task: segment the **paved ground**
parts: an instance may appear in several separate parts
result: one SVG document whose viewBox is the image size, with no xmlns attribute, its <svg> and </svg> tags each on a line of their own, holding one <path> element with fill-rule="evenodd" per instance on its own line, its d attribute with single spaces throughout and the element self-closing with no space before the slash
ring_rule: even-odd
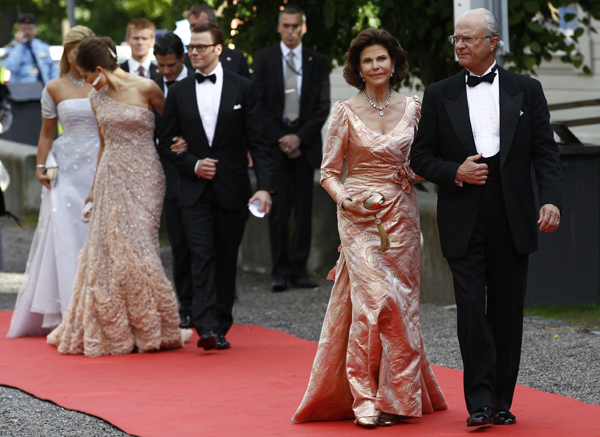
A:
<svg viewBox="0 0 600 437">
<path fill-rule="evenodd" d="M 527 317 L 525 323 L 522 364 L 518 383 L 542 390 L 574 398 L 600 406 L 600 331 L 550 320 Z M 293 290 L 276 294 L 269 292 L 269 278 L 256 274 L 240 273 L 238 277 L 238 300 L 234 309 L 236 323 L 259 325 L 280 330 L 305 339 L 317 341 L 331 288 L 331 281 L 320 280 L 320 287 L 313 290 Z M 123 436 L 127 435 L 101 419 L 64 409 L 48 402 L 41 401 L 20 391 L 0 386 L 0 436 L 22 437 L 43 436 Z M 432 364 L 462 369 L 456 336 L 455 311 L 434 305 L 422 304 L 421 309 L 421 320 L 424 339 Z M 15 275 L 24 271 L 33 228 L 19 229 L 1 218 L 4 255 L 4 275 L 0 275 L 0 309 L 13 309 L 20 278 Z M 170 258 L 168 248 L 163 248 L 162 254 L 167 273 L 170 276 Z"/>
</svg>

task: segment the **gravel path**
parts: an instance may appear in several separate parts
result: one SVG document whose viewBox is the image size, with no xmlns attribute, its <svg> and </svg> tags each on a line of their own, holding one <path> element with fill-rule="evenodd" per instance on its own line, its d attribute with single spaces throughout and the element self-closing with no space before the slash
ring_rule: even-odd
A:
<svg viewBox="0 0 600 437">
<path fill-rule="evenodd" d="M 574 398 L 600 406 L 600 330 L 534 317 L 526 317 L 522 361 L 519 383 L 540 390 Z M 331 281 L 321 280 L 319 288 L 312 290 L 295 290 L 274 294 L 269 291 L 269 278 L 263 275 L 240 273 L 238 277 L 238 298 L 234 310 L 235 323 L 258 325 L 283 331 L 304 339 L 317 341 L 331 288 Z M 0 386 L 0 435 L 14 437 L 53 436 L 124 436 L 128 435 L 99 418 L 61 408 L 50 402 L 42 401 L 15 389 Z M 430 360 L 434 364 L 462 370 L 456 335 L 455 311 L 435 305 L 423 304 L 421 308 L 421 321 L 424 339 Z M 4 255 L 4 272 L 23 273 L 25 266 L 33 228 L 19 229 L 1 218 Z M 16 293 L 1 292 L 13 290 L 8 282 L 14 275 L 0 276 L 0 309 L 13 309 Z M 168 277 L 170 273 L 170 256 L 168 248 L 162 248 L 162 254 Z M 454 408 L 465 408 L 462 404 Z"/>
</svg>

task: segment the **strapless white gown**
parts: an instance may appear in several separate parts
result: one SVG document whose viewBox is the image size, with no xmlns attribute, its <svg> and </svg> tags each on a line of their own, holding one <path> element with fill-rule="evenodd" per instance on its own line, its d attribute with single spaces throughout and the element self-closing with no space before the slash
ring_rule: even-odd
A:
<svg viewBox="0 0 600 437">
<path fill-rule="evenodd" d="M 39 220 L 30 251 L 25 274 L 25 280 L 19 292 L 9 331 L 7 337 L 46 335 L 60 323 L 71 299 L 78 262 L 78 254 L 86 240 L 87 226 L 80 218 L 85 199 L 90 191 L 94 175 L 99 144 L 97 124 L 88 98 L 64 100 L 57 105 L 58 118 L 63 128 L 63 133 L 53 144 L 52 149 L 56 157 L 59 169 L 55 187 L 50 190 L 42 188 Z"/>
</svg>

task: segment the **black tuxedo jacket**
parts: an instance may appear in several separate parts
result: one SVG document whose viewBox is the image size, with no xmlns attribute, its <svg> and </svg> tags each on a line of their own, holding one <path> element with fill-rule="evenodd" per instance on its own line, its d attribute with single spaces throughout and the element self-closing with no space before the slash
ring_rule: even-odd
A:
<svg viewBox="0 0 600 437">
<path fill-rule="evenodd" d="M 257 92 L 251 81 L 224 69 L 224 80 L 217 122 L 212 147 L 208 143 L 198 108 L 197 102 L 195 77 L 191 76 L 182 80 L 169 89 L 162 120 L 159 153 L 173 164 L 179 171 L 178 206 L 183 207 L 191 207 L 201 195 L 208 181 L 195 175 L 195 167 L 198 160 L 208 157 L 219 160 L 212 184 L 221 206 L 227 209 L 244 209 L 251 194 L 251 189 L 248 171 L 247 149 L 253 158 L 258 190 L 272 190 L 272 157 L 264 139 L 263 125 Z M 174 136 L 181 136 L 187 143 L 189 151 L 179 154 L 174 153 L 169 149 Z"/>
<path fill-rule="evenodd" d="M 220 60 L 223 68 L 251 80 L 251 77 L 246 59 L 240 50 L 232 50 L 228 48 L 224 48 Z M 184 62 L 188 69 L 194 70 L 187 52 L 186 54 Z"/>
<path fill-rule="evenodd" d="M 537 248 L 537 213 L 531 171 L 533 165 L 537 182 L 541 204 L 553 204 L 561 209 L 561 194 L 563 174 L 558 151 L 549 122 L 547 103 L 540 82 L 534 79 L 499 68 L 500 140 L 501 183 L 505 206 L 516 250 L 521 254 L 533 253 Z M 428 87 L 425 91 L 419 128 L 412 154 L 411 165 L 415 173 L 439 185 L 438 200 L 438 221 L 442 250 L 445 257 L 462 257 L 465 253 L 475 224 L 482 187 L 465 183 L 462 188 L 456 185 L 455 178 L 457 170 L 467 157 L 477 154 L 469 116 L 465 80 L 465 70 L 458 74 Z"/>
<path fill-rule="evenodd" d="M 302 85 L 300 99 L 300 111 L 298 128 L 293 131 L 302 141 L 300 148 L 313 168 L 320 168 L 322 157 L 322 146 L 321 129 L 329 114 L 330 104 L 330 91 L 329 72 L 325 56 L 302 47 Z M 259 50 L 255 54 L 253 80 L 257 84 L 265 114 L 265 128 L 268 144 L 272 147 L 277 145 L 279 138 L 291 132 L 284 123 L 283 116 L 285 107 L 284 92 L 284 75 L 282 61 L 283 56 L 280 44 Z"/>
<path fill-rule="evenodd" d="M 178 170 L 165 159 L 162 155 L 160 158 L 165 176 L 166 182 L 166 190 L 165 199 L 170 200 L 174 200 L 177 196 L 179 181 Z M 153 110 L 155 117 L 155 139 L 159 139 L 161 130 L 162 117 L 154 108 Z M 161 91 L 164 91 L 164 78 L 161 73 L 157 78 L 154 79 Z M 195 71 L 188 68 L 188 77 L 194 75 Z M 177 84 L 173 84 L 170 89 L 171 91 Z"/>
<path fill-rule="evenodd" d="M 157 79 L 160 74 L 160 70 L 159 70 L 157 65 L 153 63 L 152 62 L 149 69 L 150 73 L 150 79 L 155 80 Z M 127 72 L 131 72 L 129 70 L 128 60 L 118 65 L 120 68 Z M 137 75 L 137 72 L 133 73 Z"/>
</svg>

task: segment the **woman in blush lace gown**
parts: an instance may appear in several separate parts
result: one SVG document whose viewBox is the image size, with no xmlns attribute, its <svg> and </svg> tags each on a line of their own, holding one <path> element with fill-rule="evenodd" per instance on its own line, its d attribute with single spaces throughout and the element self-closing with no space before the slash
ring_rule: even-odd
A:
<svg viewBox="0 0 600 437">
<path fill-rule="evenodd" d="M 169 281 L 165 276 L 159 254 L 158 230 L 165 187 L 165 182 L 153 139 L 154 121 L 153 106 L 161 114 L 164 103 L 163 93 L 153 81 L 125 72 L 117 66 L 116 47 L 110 38 L 93 38 L 83 41 L 79 46 L 77 64 L 84 79 L 94 87 L 89 97 L 98 123 L 101 140 L 94 183 L 88 199 L 94 203 L 86 241 L 79 257 L 79 264 L 72 299 L 62 322 L 48 337 L 48 343 L 56 345 L 60 353 L 92 356 L 126 354 L 134 351 L 143 352 L 183 347 L 176 297 Z"/>
<path fill-rule="evenodd" d="M 76 58 L 79 42 L 94 35 L 88 27 L 75 26 L 65 34 L 63 55 L 60 63 L 61 75 L 47 84 L 42 93 L 42 128 L 38 144 L 36 176 L 42 185 L 42 198 L 38 223 L 30 251 L 23 284 L 19 292 L 7 337 L 46 335 L 60 323 L 70 301 L 77 268 L 77 256 L 85 241 L 88 226 L 80 220 L 80 216 L 84 201 L 92 185 L 99 143 L 98 131 L 88 96 L 92 88 L 89 84 L 85 84 L 76 67 Z M 51 149 L 58 163 L 58 175 L 52 187 L 44 165 Z M 63 134 L 53 142 L 58 121 L 62 124 Z"/>
<path fill-rule="evenodd" d="M 339 259 L 329 278 L 335 279 L 307 391 L 292 421 L 297 422 L 354 418 L 357 425 L 365 427 L 393 425 L 400 418 L 420 417 L 426 413 L 447 408 L 446 401 L 429 364 L 424 347 L 419 323 L 420 267 L 420 229 L 417 199 L 413 184 L 416 178 L 408 164 L 420 114 L 421 103 L 417 97 L 408 98 L 392 91 L 390 87 L 401 82 L 407 71 L 406 57 L 398 42 L 384 30 L 368 29 L 357 35 L 346 55 L 344 75 L 348 83 L 361 91 L 349 101 L 334 104 L 330 120 L 321 171 L 321 183 L 338 205 L 338 226 L 341 242 Z M 362 205 L 372 192 L 385 195 L 385 205 L 376 212 L 389 236 L 390 250 L 379 251 L 381 240 L 372 211 Z M 347 178 L 342 182 L 344 158 L 347 166 Z"/>
</svg>

